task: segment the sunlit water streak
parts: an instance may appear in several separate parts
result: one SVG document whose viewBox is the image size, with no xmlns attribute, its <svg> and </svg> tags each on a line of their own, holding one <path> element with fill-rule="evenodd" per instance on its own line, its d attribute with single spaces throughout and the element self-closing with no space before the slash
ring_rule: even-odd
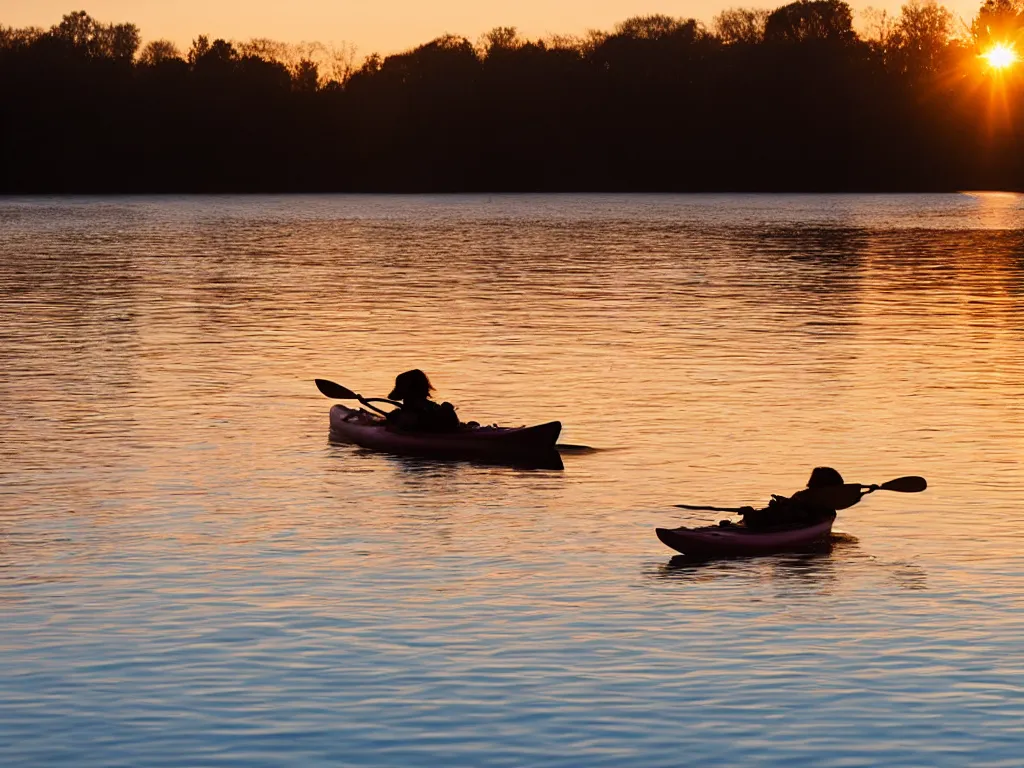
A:
<svg viewBox="0 0 1024 768">
<path fill-rule="evenodd" d="M 367 197 L 0 200 L 0 606 L 0 763 L 16 765 L 670 765 L 783 763 L 797 765 L 1019 765 L 1024 749 L 1024 602 L 1021 597 L 1024 478 L 1024 200 L 1010 194 L 896 197 Z M 564 473 L 441 464 L 375 455 L 327 441 L 327 406 L 310 381 L 320 375 L 367 393 L 384 393 L 396 371 L 422 366 L 466 418 L 520 424 L 561 418 L 565 441 L 601 450 L 567 455 Z M 820 462 L 864 483 L 923 473 L 932 487 L 920 496 L 877 493 L 839 518 L 844 535 L 830 552 L 680 566 L 653 535 L 653 526 L 715 518 L 669 508 L 673 502 L 747 504 L 796 489 Z"/>
</svg>

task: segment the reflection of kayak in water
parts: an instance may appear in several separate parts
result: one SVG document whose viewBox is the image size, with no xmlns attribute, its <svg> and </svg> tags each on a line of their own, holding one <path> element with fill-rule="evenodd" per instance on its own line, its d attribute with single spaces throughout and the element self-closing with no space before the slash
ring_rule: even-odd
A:
<svg viewBox="0 0 1024 768">
<path fill-rule="evenodd" d="M 329 413 L 332 435 L 337 439 L 371 449 L 402 455 L 436 458 L 453 458 L 545 466 L 553 465 L 558 456 L 555 446 L 562 424 L 556 421 L 535 426 L 514 428 L 500 427 L 464 427 L 452 432 L 407 432 L 388 427 L 382 418 L 362 409 L 351 409 L 341 405 L 334 405 Z"/>
<path fill-rule="evenodd" d="M 805 527 L 768 530 L 751 530 L 742 525 L 712 526 L 697 528 L 656 529 L 657 536 L 664 544 L 677 551 L 692 557 L 704 557 L 730 555 L 754 555 L 798 549 L 820 543 L 829 539 L 835 515 Z"/>
<path fill-rule="evenodd" d="M 600 449 L 585 445 L 559 443 L 554 448 L 563 454 L 582 455 L 588 455 L 600 452 L 607 449 Z"/>
</svg>

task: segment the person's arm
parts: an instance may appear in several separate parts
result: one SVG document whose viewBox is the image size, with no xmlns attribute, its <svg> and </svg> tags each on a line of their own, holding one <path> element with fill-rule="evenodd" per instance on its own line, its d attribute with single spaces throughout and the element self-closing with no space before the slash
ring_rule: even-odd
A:
<svg viewBox="0 0 1024 768">
<path fill-rule="evenodd" d="M 760 516 L 769 512 L 777 510 L 779 507 L 787 505 L 793 501 L 789 498 L 772 493 L 771 498 L 766 507 L 762 508 L 755 508 L 751 506 L 742 507 L 738 513 L 745 518 L 748 517 Z"/>
<path fill-rule="evenodd" d="M 441 418 L 444 428 L 451 430 L 459 429 L 460 421 L 455 409 L 451 403 L 446 401 L 441 404 Z"/>
<path fill-rule="evenodd" d="M 412 408 L 402 406 L 390 412 L 387 417 L 387 426 L 402 431 L 416 431 L 418 428 L 419 420 L 417 412 Z"/>
<path fill-rule="evenodd" d="M 857 504 L 865 494 L 875 489 L 870 486 L 864 486 L 860 484 L 845 484 L 842 485 L 803 490 L 794 495 L 793 500 L 812 508 L 839 510 L 847 509 Z"/>
</svg>

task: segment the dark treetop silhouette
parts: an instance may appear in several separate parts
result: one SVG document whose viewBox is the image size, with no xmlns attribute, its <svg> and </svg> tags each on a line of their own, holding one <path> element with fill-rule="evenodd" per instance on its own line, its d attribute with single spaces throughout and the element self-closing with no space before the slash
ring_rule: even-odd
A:
<svg viewBox="0 0 1024 768">
<path fill-rule="evenodd" d="M 521 40 L 511 28 L 496 28 L 477 45 L 450 35 L 383 60 L 376 55 L 328 80 L 311 59 L 281 57 L 282 46 L 265 41 L 238 44 L 198 37 L 184 57 L 168 41 L 153 41 L 140 51 L 140 31 L 132 24 L 100 24 L 81 11 L 70 14 L 48 31 L 0 27 L 0 192 L 516 191 L 915 190 L 1024 187 L 1024 154 L 1021 147 L 1021 81 L 1012 68 L 996 73 L 978 55 L 994 42 L 1012 45 L 1024 25 L 1023 0 L 986 0 L 972 26 L 957 37 L 952 14 L 934 3 L 911 2 L 894 20 L 877 14 L 865 38 L 853 32 L 850 6 L 838 0 L 800 0 L 769 12 L 734 8 L 719 15 L 709 31 L 699 21 L 658 16 L 630 18 L 610 33 L 594 33 L 584 39 Z"/>
</svg>

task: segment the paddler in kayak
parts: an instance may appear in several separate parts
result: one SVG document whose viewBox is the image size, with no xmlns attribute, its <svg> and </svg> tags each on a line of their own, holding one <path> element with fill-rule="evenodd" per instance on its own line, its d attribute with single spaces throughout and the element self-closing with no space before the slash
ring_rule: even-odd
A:
<svg viewBox="0 0 1024 768">
<path fill-rule="evenodd" d="M 417 368 L 400 374 L 396 377 L 395 386 L 387 398 L 401 402 L 401 406 L 388 414 L 387 419 L 388 426 L 401 431 L 412 432 L 449 432 L 457 430 L 461 426 L 453 404 L 446 402 L 439 404 L 430 398 L 434 389 L 425 373 Z"/>
<path fill-rule="evenodd" d="M 818 467 L 813 470 L 806 487 L 789 497 L 774 495 L 766 508 L 760 509 L 745 507 L 742 512 L 744 526 L 752 530 L 763 530 L 781 528 L 797 528 L 811 525 L 836 516 L 837 510 L 849 508 L 859 502 L 864 495 L 878 489 L 878 486 L 867 486 L 856 484 L 845 484 L 839 472 L 831 467 Z"/>
</svg>

